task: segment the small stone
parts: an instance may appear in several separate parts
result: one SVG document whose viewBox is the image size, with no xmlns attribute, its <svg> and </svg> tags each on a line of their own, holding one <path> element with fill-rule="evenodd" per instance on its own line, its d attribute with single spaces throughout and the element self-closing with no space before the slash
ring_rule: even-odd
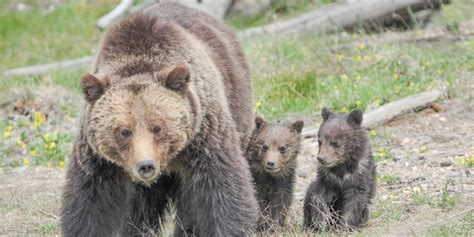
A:
<svg viewBox="0 0 474 237">
<path fill-rule="evenodd" d="M 412 168 L 413 171 L 417 171 L 419 169 L 416 167 L 417 166 L 413 167 Z"/>
<path fill-rule="evenodd" d="M 441 117 L 438 119 L 442 122 L 445 122 L 446 120 L 446 118 L 445 117 Z"/>
<path fill-rule="evenodd" d="M 454 164 L 450 161 L 443 161 L 438 164 L 442 167 L 452 166 L 450 165 Z"/>
</svg>

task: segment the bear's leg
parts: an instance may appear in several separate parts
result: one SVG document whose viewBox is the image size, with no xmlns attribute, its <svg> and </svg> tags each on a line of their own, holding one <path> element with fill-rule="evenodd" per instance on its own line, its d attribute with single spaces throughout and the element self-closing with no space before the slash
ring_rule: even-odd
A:
<svg viewBox="0 0 474 237">
<path fill-rule="evenodd" d="M 175 198 L 176 192 L 179 185 L 179 180 L 172 174 L 170 175 L 162 175 L 151 187 L 147 187 L 140 184 L 135 184 L 135 194 L 133 198 L 130 216 L 127 227 L 122 235 L 125 236 L 141 236 L 151 234 L 160 234 L 161 226 L 165 220 L 165 215 L 172 202 Z"/>
<path fill-rule="evenodd" d="M 272 195 L 269 206 L 270 210 L 269 209 L 271 221 L 272 226 L 276 228 L 284 226 L 288 209 L 291 204 L 292 200 L 292 193 L 291 191 L 285 192 L 281 191 L 283 192 L 276 192 Z"/>
<path fill-rule="evenodd" d="M 61 219 L 62 232 L 64 236 L 112 236 L 120 233 L 124 226 L 125 220 L 129 212 L 129 208 L 130 198 L 133 191 L 130 178 L 118 167 L 100 159 L 91 156 L 87 162 L 95 164 L 88 166 L 88 172 L 85 172 L 77 163 L 73 158 L 67 172 L 65 189 L 62 202 Z"/>
<path fill-rule="evenodd" d="M 312 184 L 307 191 L 304 203 L 304 224 L 305 228 L 311 229 L 315 231 L 320 231 L 324 230 L 331 225 L 334 221 L 334 210 L 332 210 L 331 204 L 336 197 L 336 193 L 332 190 L 323 185 L 320 180 L 318 180 Z"/>
<path fill-rule="evenodd" d="M 200 236 L 246 236 L 252 231 L 258 220 L 258 208 L 251 181 L 249 168 L 240 150 L 238 143 L 230 144 L 220 140 L 206 143 L 214 145 L 210 147 L 191 145 L 184 155 L 185 163 L 182 173 L 183 178 L 180 202 L 177 207 L 179 212 L 184 214 L 180 217 L 186 231 L 195 230 L 196 234 Z M 219 144 L 228 146 L 224 148 L 219 148 Z M 196 227 L 188 225 L 194 222 Z M 194 218 L 195 219 L 190 221 L 186 218 Z"/>
<path fill-rule="evenodd" d="M 358 227 L 362 224 L 366 222 L 368 218 L 368 206 L 369 202 L 368 195 L 368 191 L 358 190 L 354 189 L 349 190 L 345 190 L 344 193 L 342 208 L 342 217 L 345 227 L 350 230 L 354 229 Z"/>
</svg>

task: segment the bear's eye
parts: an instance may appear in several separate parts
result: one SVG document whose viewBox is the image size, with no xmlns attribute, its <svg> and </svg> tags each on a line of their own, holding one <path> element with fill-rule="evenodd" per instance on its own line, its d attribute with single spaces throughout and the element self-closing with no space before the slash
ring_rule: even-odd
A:
<svg viewBox="0 0 474 237">
<path fill-rule="evenodd" d="M 285 154 L 287 150 L 286 146 L 281 146 L 280 145 L 279 150 L 281 154 Z"/>
<path fill-rule="evenodd" d="M 155 135 L 159 135 L 161 131 L 161 127 L 157 126 L 155 126 L 152 130 L 152 131 Z"/>
<path fill-rule="evenodd" d="M 332 147 L 337 148 L 339 147 L 339 145 L 337 141 L 331 141 L 330 144 Z"/>
<path fill-rule="evenodd" d="M 262 147 L 262 151 L 264 152 L 268 151 L 269 148 L 267 144 L 263 144 Z"/>
<path fill-rule="evenodd" d="M 128 138 L 132 136 L 132 132 L 131 131 L 127 129 L 123 129 L 120 134 L 122 134 L 120 135 L 124 138 Z"/>
</svg>

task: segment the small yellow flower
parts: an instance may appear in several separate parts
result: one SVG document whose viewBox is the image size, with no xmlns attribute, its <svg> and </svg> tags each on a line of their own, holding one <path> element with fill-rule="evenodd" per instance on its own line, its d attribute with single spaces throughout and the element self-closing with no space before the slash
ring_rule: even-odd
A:
<svg viewBox="0 0 474 237">
<path fill-rule="evenodd" d="M 408 83 L 408 87 L 411 88 L 414 86 L 414 82 L 410 80 Z"/>
<path fill-rule="evenodd" d="M 427 147 L 426 146 L 422 146 L 420 149 L 420 153 L 423 153 L 427 151 Z"/>
<path fill-rule="evenodd" d="M 43 140 L 44 138 L 45 142 L 49 142 L 50 140 L 49 138 L 49 134 L 47 133 L 43 135 Z"/>
<path fill-rule="evenodd" d="M 53 142 L 49 144 L 49 148 L 52 150 L 54 150 L 56 147 L 56 143 Z"/>
<path fill-rule="evenodd" d="M 362 79 L 360 75 L 357 75 L 355 78 L 356 81 L 358 81 Z"/>
<path fill-rule="evenodd" d="M 394 73 L 393 76 L 394 81 L 395 80 L 399 80 L 399 74 L 398 73 Z"/>
<path fill-rule="evenodd" d="M 363 58 L 361 55 L 357 55 L 355 59 L 356 61 L 356 62 L 360 63 L 363 59 Z"/>
<path fill-rule="evenodd" d="M 358 45 L 358 49 L 360 50 L 364 50 L 366 47 L 367 46 L 363 43 L 361 43 Z"/>
<path fill-rule="evenodd" d="M 376 137 L 378 134 L 376 130 L 375 129 L 371 129 L 370 134 L 371 137 Z"/>
<path fill-rule="evenodd" d="M 26 146 L 26 144 L 21 140 L 17 140 L 16 145 L 17 143 L 17 147 L 18 146 L 21 148 L 25 148 Z"/>
<path fill-rule="evenodd" d="M 48 162 L 47 165 L 48 168 L 51 168 L 52 167 L 52 163 L 50 162 Z"/>
<path fill-rule="evenodd" d="M 440 77 L 442 75 L 442 71 L 440 70 L 437 71 L 437 72 Z"/>
<path fill-rule="evenodd" d="M 41 113 L 37 112 L 35 112 L 34 115 L 34 119 L 38 121 L 39 120 L 40 120 L 42 116 L 41 117 Z"/>
<path fill-rule="evenodd" d="M 394 90 L 394 93 L 398 95 L 399 93 L 400 95 L 401 89 L 400 87 L 396 87 Z"/>
<path fill-rule="evenodd" d="M 29 163 L 30 163 L 28 159 L 23 159 L 22 163 L 24 163 L 22 164 L 26 166 L 29 165 Z"/>
<path fill-rule="evenodd" d="M 3 135 L 3 136 L 5 139 L 9 139 L 11 136 L 10 137 L 10 132 L 5 131 Z"/>
<path fill-rule="evenodd" d="M 6 128 L 6 131 L 9 132 L 13 131 L 13 126 L 12 125 L 8 125 Z"/>
<path fill-rule="evenodd" d="M 35 149 L 34 149 L 30 151 L 30 155 L 35 156 L 37 153 Z"/>
<path fill-rule="evenodd" d="M 345 106 L 344 105 L 341 109 L 341 112 L 345 113 L 348 112 L 348 108 Z"/>
<path fill-rule="evenodd" d="M 336 55 L 336 61 L 340 62 L 341 61 L 346 57 L 342 54 L 340 53 L 339 53 L 337 54 Z"/>
<path fill-rule="evenodd" d="M 362 102 L 360 100 L 356 100 L 356 102 L 355 102 L 357 107 L 359 107 L 360 106 Z"/>
<path fill-rule="evenodd" d="M 348 76 L 346 74 L 342 74 L 341 76 L 340 74 L 340 78 L 343 80 L 348 80 Z"/>
<path fill-rule="evenodd" d="M 262 103 L 260 102 L 256 102 L 256 106 L 255 104 L 257 110 L 261 109 L 262 105 Z"/>
<path fill-rule="evenodd" d="M 59 165 L 59 167 L 63 168 L 65 164 L 64 161 L 60 161 L 58 165 Z"/>
<path fill-rule="evenodd" d="M 44 146 L 44 147 L 47 151 L 49 148 L 49 144 L 47 142 Z"/>
</svg>

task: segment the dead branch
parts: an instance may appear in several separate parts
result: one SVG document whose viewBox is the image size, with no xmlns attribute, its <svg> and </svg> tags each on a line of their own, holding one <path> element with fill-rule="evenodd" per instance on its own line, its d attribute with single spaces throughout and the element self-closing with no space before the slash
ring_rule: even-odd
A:
<svg viewBox="0 0 474 237">
<path fill-rule="evenodd" d="M 93 56 L 87 56 L 85 57 L 57 62 L 26 67 L 13 69 L 4 71 L 3 75 L 7 77 L 15 76 L 30 75 L 39 75 L 46 74 L 53 70 L 65 69 L 69 69 L 69 70 L 84 66 L 89 66 L 93 60 Z"/>
</svg>

